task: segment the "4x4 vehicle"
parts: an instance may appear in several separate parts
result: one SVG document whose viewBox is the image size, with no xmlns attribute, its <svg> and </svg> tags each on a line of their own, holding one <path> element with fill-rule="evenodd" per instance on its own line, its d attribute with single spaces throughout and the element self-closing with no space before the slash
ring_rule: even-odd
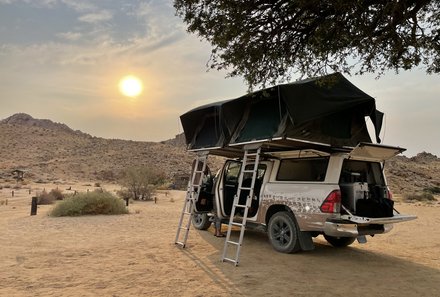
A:
<svg viewBox="0 0 440 297">
<path fill-rule="evenodd" d="M 416 218 L 415 216 L 399 214 L 394 208 L 383 171 L 384 161 L 404 150 L 400 148 L 366 143 L 361 143 L 353 149 L 324 151 L 309 149 L 289 151 L 268 152 L 263 155 L 258 165 L 257 175 L 254 186 L 254 196 L 247 215 L 247 225 L 263 226 L 267 231 L 270 242 L 276 251 L 287 253 L 313 249 L 312 238 L 322 234 L 330 244 L 337 247 L 348 246 L 357 239 L 361 242 L 366 242 L 365 236 L 385 233 L 390 231 L 394 223 L 406 221 Z M 206 230 L 211 224 L 210 216 L 217 216 L 224 222 L 228 222 L 239 181 L 239 175 L 242 164 L 241 159 L 229 159 L 214 177 L 208 177 L 203 186 L 196 205 L 196 214 L 193 218 L 193 224 L 197 229 Z M 243 185 L 251 185 L 251 170 L 244 170 Z M 244 204 L 249 191 L 241 191 L 239 200 Z"/>
<path fill-rule="evenodd" d="M 374 235 L 388 232 L 394 223 L 410 220 L 416 217 L 395 212 L 383 172 L 384 161 L 405 149 L 381 145 L 380 133 L 384 114 L 376 109 L 375 99 L 356 87 L 338 72 L 326 76 L 282 84 L 253 92 L 234 99 L 215 102 L 192 109 L 180 117 L 188 150 L 199 154 L 196 165 L 203 153 L 230 158 L 215 177 L 207 180 L 201 189 L 191 181 L 187 197 L 195 200 L 198 214 L 192 218 L 197 229 L 206 229 L 209 225 L 209 212 L 225 221 L 230 217 L 222 260 L 237 263 L 244 230 L 252 224 L 265 227 L 274 248 L 282 253 L 313 249 L 313 237 L 322 234 L 333 246 L 347 246 L 357 239 L 361 242 L 366 242 L 366 235 Z M 240 227 L 239 241 L 230 241 L 232 227 Z M 236 257 L 226 256 L 228 244 L 237 247 Z M 254 165 L 247 159 L 248 153 L 258 147 Z M 189 228 L 185 227 L 186 233 L 181 243 L 184 247 Z M 176 238 L 182 228 L 183 210 Z"/>
</svg>

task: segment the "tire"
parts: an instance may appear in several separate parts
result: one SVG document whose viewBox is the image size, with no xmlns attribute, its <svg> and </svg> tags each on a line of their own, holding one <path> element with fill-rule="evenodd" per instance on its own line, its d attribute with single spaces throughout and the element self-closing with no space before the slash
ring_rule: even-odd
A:
<svg viewBox="0 0 440 297">
<path fill-rule="evenodd" d="M 208 217 L 207 213 L 195 213 L 192 218 L 192 223 L 195 228 L 199 230 L 206 230 L 210 227 L 212 222 L 209 219 L 209 215 Z"/>
<path fill-rule="evenodd" d="M 268 225 L 268 232 L 269 240 L 274 249 L 279 252 L 286 253 L 292 253 L 296 252 L 300 250 L 300 245 L 298 236 L 299 234 L 299 229 L 297 225 L 296 221 L 293 215 L 289 212 L 285 211 L 281 211 L 274 214 L 270 219 Z"/>
<path fill-rule="evenodd" d="M 329 243 L 333 246 L 336 247 L 345 247 L 350 245 L 357 239 L 354 237 L 336 237 L 332 236 L 324 235 L 324 237 L 327 241 Z"/>
</svg>

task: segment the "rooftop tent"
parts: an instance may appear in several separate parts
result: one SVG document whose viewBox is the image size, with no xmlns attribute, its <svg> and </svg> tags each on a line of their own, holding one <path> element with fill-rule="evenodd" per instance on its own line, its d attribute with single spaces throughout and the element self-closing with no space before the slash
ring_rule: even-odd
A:
<svg viewBox="0 0 440 297">
<path fill-rule="evenodd" d="M 221 101 L 201 106 L 187 112 L 180 117 L 183 128 L 188 149 L 193 150 L 219 148 L 228 144 L 231 135 L 235 130 L 238 123 L 242 118 L 242 115 L 246 105 L 241 99 L 234 99 L 230 100 Z"/>
<path fill-rule="evenodd" d="M 352 84 L 340 74 L 336 73 L 328 76 L 300 81 L 288 84 L 280 85 L 244 96 L 248 98 L 248 105 L 241 121 L 230 142 L 231 146 L 253 141 L 269 141 L 281 138 L 286 139 L 303 140 L 309 142 L 315 142 L 337 147 L 347 146 L 354 147 L 360 142 L 371 142 L 365 121 L 366 116 L 370 117 L 378 135 L 381 127 L 382 113 L 375 110 L 375 100 Z M 381 141 L 376 135 L 376 141 Z"/>
<path fill-rule="evenodd" d="M 283 147 L 295 146 L 300 147 L 308 143 L 317 143 L 332 147 L 355 146 L 360 142 L 371 142 L 365 123 L 365 117 L 369 115 L 375 128 L 377 142 L 381 142 L 378 137 L 381 127 L 383 114 L 375 109 L 375 99 L 366 94 L 352 84 L 338 73 L 327 76 L 280 85 L 248 94 L 236 99 L 218 102 L 196 108 L 181 116 L 182 125 L 185 133 L 186 141 L 190 150 L 223 148 L 229 150 L 236 146 L 251 142 L 264 142 L 276 147 L 276 141 L 282 142 Z"/>
</svg>

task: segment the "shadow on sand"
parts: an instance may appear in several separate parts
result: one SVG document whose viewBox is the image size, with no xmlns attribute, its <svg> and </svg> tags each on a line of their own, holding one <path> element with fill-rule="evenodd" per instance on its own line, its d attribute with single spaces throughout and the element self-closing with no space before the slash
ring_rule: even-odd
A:
<svg viewBox="0 0 440 297">
<path fill-rule="evenodd" d="M 258 231 L 246 231 L 245 239 L 240 257 L 240 265 L 235 267 L 229 263 L 222 263 L 220 259 L 223 248 L 224 241 L 214 237 L 211 232 L 199 231 L 202 239 L 214 247 L 217 252 L 210 254 L 207 259 L 199 257 L 188 248 L 184 253 L 193 260 L 215 283 L 226 288 L 229 295 L 238 296 L 375 296 L 439 296 L 440 288 L 440 271 L 411 261 L 411 259 L 404 259 L 392 256 L 389 251 L 367 251 L 359 247 L 350 247 L 338 249 L 315 240 L 315 251 L 292 254 L 284 254 L 274 251 L 268 242 L 266 234 Z"/>
</svg>

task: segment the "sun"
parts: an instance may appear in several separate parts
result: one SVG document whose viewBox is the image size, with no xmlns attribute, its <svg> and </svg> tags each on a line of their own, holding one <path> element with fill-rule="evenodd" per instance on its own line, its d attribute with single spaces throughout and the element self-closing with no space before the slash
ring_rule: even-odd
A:
<svg viewBox="0 0 440 297">
<path fill-rule="evenodd" d="M 128 97 L 135 97 L 139 96 L 142 92 L 143 88 L 143 85 L 141 80 L 135 76 L 131 75 L 130 75 L 123 77 L 119 82 L 119 91 L 124 95 Z"/>
</svg>

